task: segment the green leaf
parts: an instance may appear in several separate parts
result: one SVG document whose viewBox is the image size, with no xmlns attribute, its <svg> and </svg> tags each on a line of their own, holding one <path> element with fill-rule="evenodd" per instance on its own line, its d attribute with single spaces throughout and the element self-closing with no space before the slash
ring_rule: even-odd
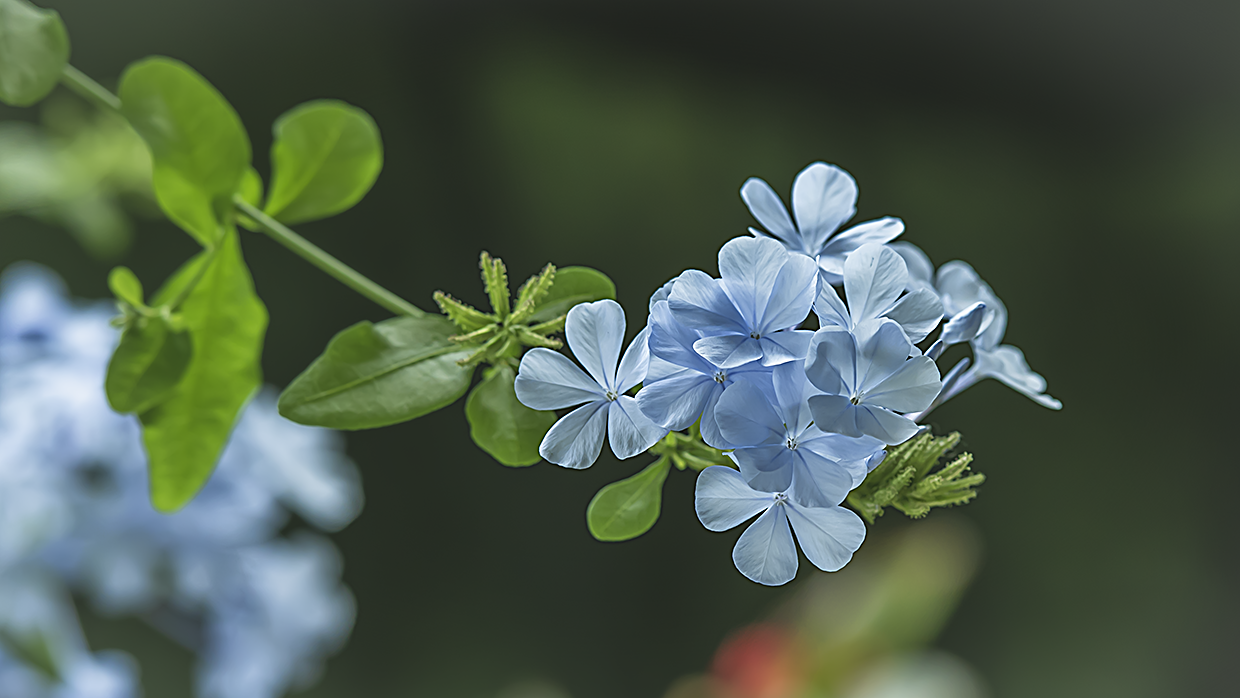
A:
<svg viewBox="0 0 1240 698">
<path fill-rule="evenodd" d="M 253 167 L 249 167 L 243 176 L 237 193 L 245 202 L 257 208 L 261 208 L 264 190 L 262 178 Z M 236 223 L 247 230 L 254 232 L 260 231 L 260 226 L 248 216 L 236 211 Z"/>
<path fill-rule="evenodd" d="M 57 12 L 37 7 L 23 0 L 0 0 L 0 101 L 13 106 L 29 106 L 41 100 L 55 88 L 68 61 L 70 48 L 67 32 Z"/>
<path fill-rule="evenodd" d="M 198 492 L 210 475 L 240 413 L 261 382 L 260 360 L 268 313 L 254 291 L 252 280 L 242 257 L 236 230 L 228 230 L 213 257 L 208 251 L 200 254 L 180 269 L 158 293 L 152 304 L 164 305 L 197 280 L 179 311 L 193 339 L 193 357 L 172 398 L 140 415 L 150 471 L 152 502 L 157 509 L 167 512 L 180 508 Z"/>
<path fill-rule="evenodd" d="M 169 398 L 184 375 L 191 361 L 193 350 L 190 333 L 183 329 L 174 329 L 164 317 L 139 318 L 125 330 L 108 366 L 105 387 L 107 398 L 113 409 L 120 413 L 143 413 Z"/>
<path fill-rule="evenodd" d="M 368 192 L 382 169 L 383 153 L 378 128 L 366 112 L 343 102 L 332 100 L 317 100 L 300 105 L 281 116 L 274 124 L 275 139 L 271 153 L 273 174 L 272 191 L 264 212 L 284 223 L 289 224 L 318 219 L 337 214 L 353 206 Z"/>
<path fill-rule="evenodd" d="M 662 457 L 634 476 L 605 486 L 594 496 L 587 509 L 587 523 L 591 534 L 600 541 L 623 541 L 637 537 L 649 530 L 657 520 L 660 512 L 662 487 L 668 473 L 670 462 L 667 457 Z"/>
<path fill-rule="evenodd" d="M 200 75 L 184 64 L 168 58 L 152 57 L 133 64 L 122 75 L 119 90 L 123 113 L 151 150 L 153 162 L 153 183 L 156 196 L 166 215 L 206 247 L 220 238 L 232 217 L 232 197 L 239 189 L 250 165 L 251 153 L 250 141 L 237 114 L 222 96 Z"/>
<path fill-rule="evenodd" d="M 366 321 L 345 329 L 332 338 L 323 354 L 289 385 L 279 399 L 279 412 L 287 418 L 302 424 L 352 430 L 380 427 L 410 420 L 449 405 L 463 395 L 469 387 L 474 369 L 457 366 L 457 361 L 467 357 L 471 351 L 448 339 L 457 330 L 451 321 L 439 316 L 393 318 L 376 324 Z"/>
<path fill-rule="evenodd" d="M 116 298 L 136 308 L 144 307 L 144 300 L 143 289 L 140 281 L 128 267 L 118 266 L 111 270 L 108 279 L 108 286 Z"/>
<path fill-rule="evenodd" d="M 465 409 L 471 430 L 471 436 L 476 444 L 501 463 L 508 466 L 529 466 L 541 460 L 538 449 L 545 434 L 558 419 L 554 411 L 534 411 L 518 401 L 514 389 L 515 373 L 511 367 L 503 365 L 487 371 L 483 381 L 470 393 Z"/>
<path fill-rule="evenodd" d="M 591 268 L 580 266 L 572 266 L 557 269 L 554 278 L 554 283 L 538 305 L 530 319 L 530 323 L 545 322 L 566 314 L 568 310 L 579 303 L 616 298 L 615 284 L 603 273 Z"/>
</svg>

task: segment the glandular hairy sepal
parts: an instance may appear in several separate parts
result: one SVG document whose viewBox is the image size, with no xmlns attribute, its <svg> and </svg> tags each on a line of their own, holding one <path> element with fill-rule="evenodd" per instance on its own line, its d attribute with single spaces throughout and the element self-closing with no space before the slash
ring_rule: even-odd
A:
<svg viewBox="0 0 1240 698">
<path fill-rule="evenodd" d="M 464 333 L 474 332 L 497 322 L 497 318 L 491 315 L 478 310 L 469 305 L 464 303 L 441 291 L 437 291 L 433 296 L 434 300 L 442 312 Z"/>
<path fill-rule="evenodd" d="M 925 517 L 934 507 L 956 506 L 967 503 L 977 496 L 976 487 L 984 483 L 985 475 L 969 471 L 973 456 L 968 453 L 959 454 L 948 463 L 940 465 L 944 458 L 961 440 L 958 432 L 937 438 L 927 430 L 904 443 L 890 448 L 885 459 L 848 498 L 849 504 L 871 524 L 890 506 L 913 518 Z"/>
</svg>

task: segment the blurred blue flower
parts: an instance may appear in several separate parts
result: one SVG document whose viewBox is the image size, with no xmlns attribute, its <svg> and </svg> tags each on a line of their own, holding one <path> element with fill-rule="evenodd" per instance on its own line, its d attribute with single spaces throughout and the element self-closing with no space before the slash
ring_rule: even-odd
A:
<svg viewBox="0 0 1240 698">
<path fill-rule="evenodd" d="M 62 283 L 49 271 L 30 265 L 14 265 L 0 277 L 0 575 L 19 569 L 37 569 L 85 595 L 103 613 L 137 613 L 200 655 L 198 694 L 204 698 L 274 698 L 313 679 L 323 659 L 338 648 L 353 624 L 353 598 L 340 582 L 340 560 L 329 542 L 304 532 L 290 542 L 278 537 L 293 513 L 320 529 L 336 531 L 355 519 L 362 506 L 361 481 L 337 433 L 293 424 L 277 416 L 274 391 L 261 391 L 242 415 L 217 468 L 200 494 L 180 512 L 164 516 L 150 507 L 145 463 L 137 420 L 110 411 L 102 387 L 108 359 L 117 339 L 111 303 L 77 305 L 65 300 Z M 112 696 L 74 687 L 92 673 L 84 668 L 75 674 L 62 669 L 60 683 L 32 696 Z"/>
<path fill-rule="evenodd" d="M 792 535 L 793 529 L 807 558 L 822 571 L 837 571 L 846 565 L 865 538 L 865 525 L 855 513 L 838 505 L 847 496 L 847 487 L 832 491 L 833 505 L 822 507 L 805 507 L 784 493 L 763 492 L 752 488 L 737 470 L 721 466 L 705 468 L 698 476 L 695 492 L 695 509 L 702 524 L 710 531 L 726 531 L 761 513 L 758 519 L 740 536 L 733 550 L 733 560 L 738 570 L 752 581 L 771 586 L 783 585 L 795 577 L 798 566 L 797 548 Z"/>
<path fill-rule="evenodd" d="M 515 383 L 516 396 L 525 406 L 538 410 L 553 410 L 582 405 L 556 422 L 543 439 L 538 453 L 548 461 L 566 467 L 579 469 L 591 466 L 599 456 L 606 433 L 610 432 L 611 448 L 618 459 L 627 459 L 643 452 L 668 433 L 644 414 L 633 397 L 625 394 L 645 379 L 649 362 L 646 328 L 635 337 L 621 359 L 621 348 L 626 327 L 623 309 L 614 300 L 577 304 L 568 312 L 565 331 L 569 346 L 586 370 L 580 368 L 565 356 L 549 349 L 534 348 L 523 356 Z"/>
<path fill-rule="evenodd" d="M 808 405 L 817 426 L 821 429 L 854 437 L 868 435 L 888 444 L 900 444 L 918 431 L 917 423 L 898 412 L 914 412 L 926 409 L 940 392 L 941 384 L 938 370 L 933 360 L 925 356 L 909 357 L 913 347 L 904 332 L 895 321 L 884 318 L 870 336 L 862 338 L 840 327 L 825 327 L 815 332 L 805 365 L 805 372 L 810 382 L 825 393 L 809 397 Z"/>
<path fill-rule="evenodd" d="M 690 270 L 681 274 L 672 287 L 668 300 L 672 317 L 681 324 L 700 332 L 702 336 L 693 343 L 695 352 L 721 368 L 734 368 L 760 359 L 763 365 L 770 366 L 804 358 L 812 332 L 796 329 L 809 314 L 816 290 L 816 270 L 811 260 L 801 255 L 789 254 L 776 240 L 760 238 L 733 238 L 722 247 L 717 258 L 722 279 L 715 279 L 700 271 Z"/>
<path fill-rule="evenodd" d="M 843 273 L 846 257 L 862 245 L 870 242 L 883 243 L 893 240 L 903 232 L 904 224 L 899 218 L 887 217 L 862 223 L 837 234 L 838 229 L 855 215 L 858 189 L 851 175 L 838 166 L 817 162 L 808 166 L 795 177 L 792 190 L 792 210 L 795 217 L 795 225 L 782 201 L 768 183 L 758 178 L 751 178 L 742 185 L 741 196 L 751 213 L 771 235 L 783 242 L 790 251 L 800 253 L 815 259 L 830 283 L 836 283 Z M 764 232 L 750 227 L 751 234 L 762 237 Z"/>
</svg>

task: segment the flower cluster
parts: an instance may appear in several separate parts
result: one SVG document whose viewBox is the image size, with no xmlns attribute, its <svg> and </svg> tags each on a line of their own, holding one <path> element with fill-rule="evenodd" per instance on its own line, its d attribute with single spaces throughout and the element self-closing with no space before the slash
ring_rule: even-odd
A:
<svg viewBox="0 0 1240 698">
<path fill-rule="evenodd" d="M 261 392 L 244 413 L 214 475 L 198 497 L 175 515 L 158 514 L 150 505 L 141 436 L 135 419 L 112 412 L 103 391 L 106 363 L 117 338 L 108 305 L 75 306 L 66 300 L 58 279 L 38 266 L 13 266 L 0 279 L 0 695 L 27 698 L 127 698 L 140 695 L 135 664 L 122 655 L 88 651 L 67 594 L 80 593 L 104 614 L 135 614 L 198 654 L 197 694 L 206 698 L 273 698 L 314 679 L 324 658 L 339 648 L 353 625 L 354 598 L 340 582 L 341 559 L 327 539 L 303 531 L 286 538 L 279 535 L 293 513 L 322 530 L 338 530 L 361 511 L 361 480 L 334 432 L 295 425 L 277 416 L 274 394 Z"/>
<path fill-rule="evenodd" d="M 586 371 L 552 349 L 532 349 L 522 360 L 515 387 L 519 400 L 533 409 L 550 410 L 582 405 L 559 420 L 543 440 L 540 452 L 547 461 L 571 468 L 587 468 L 597 459 L 607 432 L 617 458 L 630 458 L 652 447 L 669 432 L 697 426 L 705 443 L 726 453 L 732 464 L 703 468 L 697 480 L 696 511 L 709 530 L 724 531 L 759 516 L 737 541 L 733 555 L 737 568 L 750 579 L 770 586 L 786 583 L 796 575 L 798 558 L 793 532 L 808 560 L 830 572 L 846 565 L 865 537 L 864 522 L 842 503 L 886 456 L 886 448 L 909 440 L 923 428 L 917 422 L 938 405 L 984 377 L 995 377 L 1051 409 L 1060 403 L 1043 393 L 1046 381 L 1030 370 L 1019 349 L 1001 344 L 1007 312 L 992 291 L 965 262 L 949 262 L 936 271 L 924 253 L 907 242 L 892 242 L 905 228 L 898 218 L 882 218 L 836 232 L 854 215 L 858 188 L 850 175 L 839 167 L 815 162 L 797 176 L 792 189 L 792 216 L 767 182 L 750 178 L 740 194 L 763 229 L 725 243 L 718 254 L 719 279 L 699 270 L 687 270 L 658 290 L 650 299 L 647 324 L 620 358 L 626 322 L 620 305 L 608 299 L 574 307 L 567 316 L 567 343 Z M 964 359 L 943 376 L 936 363 L 947 345 L 970 343 L 974 360 Z"/>
</svg>

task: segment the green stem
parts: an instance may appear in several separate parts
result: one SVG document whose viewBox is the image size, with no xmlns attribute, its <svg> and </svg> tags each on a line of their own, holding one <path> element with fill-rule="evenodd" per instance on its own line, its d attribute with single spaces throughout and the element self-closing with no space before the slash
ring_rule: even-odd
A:
<svg viewBox="0 0 1240 698">
<path fill-rule="evenodd" d="M 60 82 L 80 96 L 104 110 L 117 112 L 121 112 L 121 102 L 119 98 L 90 77 L 70 65 L 66 65 L 63 70 Z"/>
<path fill-rule="evenodd" d="M 364 276 L 245 201 L 239 196 L 234 196 L 233 202 L 236 209 L 252 219 L 261 231 L 318 268 L 360 294 L 396 314 L 414 317 L 425 316 L 425 312 Z"/>
<path fill-rule="evenodd" d="M 176 312 L 193 291 L 202 279 L 213 262 L 218 249 L 218 244 L 214 244 L 205 250 L 204 258 L 195 273 L 193 278 L 190 283 L 183 287 L 168 306 L 170 312 Z"/>
</svg>

